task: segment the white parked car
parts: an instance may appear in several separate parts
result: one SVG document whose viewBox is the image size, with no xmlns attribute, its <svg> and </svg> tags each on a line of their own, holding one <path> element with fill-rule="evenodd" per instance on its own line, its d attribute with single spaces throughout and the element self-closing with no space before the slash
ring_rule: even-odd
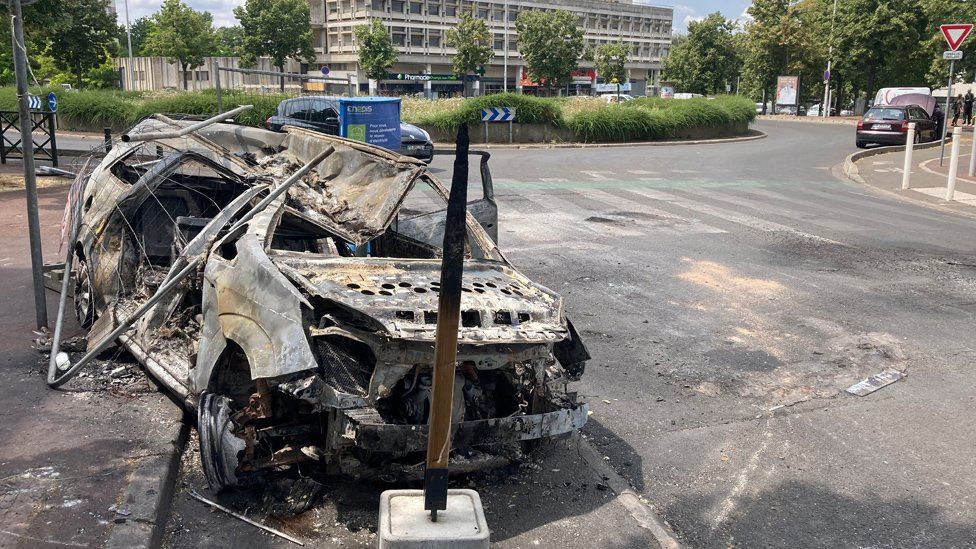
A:
<svg viewBox="0 0 976 549">
<path fill-rule="evenodd" d="M 614 94 L 604 94 L 599 97 L 608 103 L 621 103 L 635 99 L 632 95 L 626 94 Z"/>
</svg>

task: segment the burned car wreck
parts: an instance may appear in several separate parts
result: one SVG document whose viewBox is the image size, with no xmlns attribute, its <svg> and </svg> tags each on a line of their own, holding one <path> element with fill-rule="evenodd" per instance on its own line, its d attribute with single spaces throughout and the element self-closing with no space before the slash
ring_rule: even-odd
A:
<svg viewBox="0 0 976 549">
<path fill-rule="evenodd" d="M 422 473 L 430 400 L 443 225 L 448 191 L 423 163 L 369 145 L 289 127 L 282 133 L 221 123 L 176 138 L 171 135 L 182 124 L 159 115 L 144 121 L 129 132 L 142 138 L 118 144 L 77 184 L 80 218 L 73 254 L 74 306 L 79 321 L 89 330 L 89 349 L 114 337 L 163 385 L 197 413 L 203 469 L 215 489 L 239 484 L 265 473 L 308 463 L 334 473 L 385 478 L 418 478 Z M 469 207 L 452 423 L 454 471 L 478 470 L 516 460 L 530 442 L 574 431 L 586 422 L 587 407 L 568 386 L 583 373 L 588 354 L 556 293 L 526 278 L 506 260 L 490 234 L 498 230 L 491 194 Z M 273 195 L 291 177 L 287 191 Z"/>
</svg>

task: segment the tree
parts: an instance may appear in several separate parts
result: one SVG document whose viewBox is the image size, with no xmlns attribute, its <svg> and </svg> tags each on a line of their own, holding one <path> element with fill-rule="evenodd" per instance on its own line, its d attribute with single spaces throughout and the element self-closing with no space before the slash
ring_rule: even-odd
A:
<svg viewBox="0 0 976 549">
<path fill-rule="evenodd" d="M 630 49 L 627 45 L 621 42 L 613 44 L 602 44 L 594 51 L 593 58 L 597 74 L 603 78 L 605 83 L 617 83 L 617 91 L 619 96 L 620 83 L 627 79 L 627 74 L 625 66 L 628 60 Z"/>
<path fill-rule="evenodd" d="M 447 35 L 447 45 L 458 50 L 453 59 L 453 69 L 456 76 L 461 77 L 476 71 L 490 60 L 494 54 L 492 46 L 493 37 L 486 23 L 483 19 L 473 17 L 471 13 L 463 13 L 456 27 L 448 30 Z"/>
<path fill-rule="evenodd" d="M 358 56 L 359 66 L 368 78 L 378 81 L 387 78 L 388 70 L 397 62 L 398 54 L 386 29 L 379 19 L 372 19 L 368 25 L 357 26 L 354 30 L 359 49 Z"/>
<path fill-rule="evenodd" d="M 132 45 L 132 55 L 137 57 L 146 55 L 145 48 L 145 41 L 149 33 L 154 27 L 153 20 L 149 17 L 139 17 L 131 26 L 130 32 Z M 127 57 L 129 53 L 128 50 L 128 37 L 126 33 L 126 29 L 124 25 L 119 25 L 118 38 L 119 45 L 117 57 Z"/>
<path fill-rule="evenodd" d="M 315 52 L 312 46 L 312 35 L 308 0 L 245 0 L 244 5 L 234 8 L 234 15 L 240 21 L 243 32 L 243 42 L 241 46 L 241 66 L 254 66 L 258 57 L 263 56 L 270 57 L 274 66 L 283 74 L 285 61 L 290 58 L 300 61 L 315 62 Z M 281 90 L 284 91 L 284 76 L 280 81 Z"/>
<path fill-rule="evenodd" d="M 152 16 L 153 26 L 145 40 L 145 49 L 148 54 L 167 57 L 170 62 L 179 64 L 183 75 L 183 88 L 188 89 L 189 71 L 203 65 L 204 57 L 209 55 L 213 47 L 214 39 L 211 13 L 195 11 L 180 0 L 165 0 L 160 10 Z"/>
<path fill-rule="evenodd" d="M 47 52 L 60 70 L 72 73 L 75 77 L 75 83 L 78 88 L 82 87 L 85 73 L 101 66 L 109 59 L 109 48 L 115 49 L 116 22 L 115 16 L 106 11 L 106 0 L 62 0 L 60 7 L 62 12 L 55 29 L 50 35 L 50 42 Z"/>
<path fill-rule="evenodd" d="M 215 46 L 212 54 L 216 56 L 233 57 L 240 57 L 243 48 L 244 38 L 243 28 L 239 25 L 235 25 L 228 27 L 219 27 L 215 29 Z"/>
<path fill-rule="evenodd" d="M 725 93 L 727 85 L 731 85 L 738 75 L 741 67 L 741 55 L 736 49 L 736 40 L 733 34 L 737 27 L 735 22 L 728 20 L 719 12 L 714 12 L 701 20 L 691 22 L 688 26 L 688 34 L 673 41 L 670 54 L 665 60 L 662 69 L 663 77 L 675 84 L 676 89 L 683 92 L 705 94 Z"/>
<path fill-rule="evenodd" d="M 584 50 L 583 32 L 578 25 L 577 17 L 568 11 L 558 10 L 552 12 L 537 10 L 527 10 L 519 13 L 515 23 L 518 36 L 518 49 L 526 63 L 528 76 L 534 80 L 549 87 L 551 91 L 568 83 L 572 72 L 577 68 L 579 60 Z"/>
</svg>

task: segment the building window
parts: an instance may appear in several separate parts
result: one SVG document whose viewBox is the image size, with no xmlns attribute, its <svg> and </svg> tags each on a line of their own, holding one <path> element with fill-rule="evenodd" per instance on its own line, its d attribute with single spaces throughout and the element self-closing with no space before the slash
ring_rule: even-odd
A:
<svg viewBox="0 0 976 549">
<path fill-rule="evenodd" d="M 404 11 L 405 3 L 403 0 L 392 0 L 391 5 L 391 11 L 401 13 Z"/>
<path fill-rule="evenodd" d="M 492 12 L 492 20 L 495 21 L 503 21 L 504 19 L 504 10 L 502 9 L 497 9 Z"/>
<path fill-rule="evenodd" d="M 423 47 L 424 43 L 424 39 L 423 35 L 413 34 L 410 39 L 410 45 L 414 47 Z"/>
<path fill-rule="evenodd" d="M 441 36 L 431 35 L 428 39 L 428 43 L 430 47 L 435 48 L 439 48 L 441 43 Z"/>
<path fill-rule="evenodd" d="M 503 50 L 504 48 L 504 40 L 500 35 L 496 35 L 493 42 L 493 49 L 496 50 Z"/>
<path fill-rule="evenodd" d="M 478 18 L 487 20 L 488 18 L 488 9 L 486 8 L 478 8 L 477 11 L 477 16 Z"/>
<path fill-rule="evenodd" d="M 372 0 L 372 9 L 382 11 L 385 9 L 385 0 Z"/>
<path fill-rule="evenodd" d="M 423 13 L 423 4 L 419 2 L 410 2 L 410 13 L 413 14 L 419 15 Z"/>
<path fill-rule="evenodd" d="M 353 35 L 350 33 L 343 33 L 342 36 L 342 44 L 345 46 L 351 46 L 352 44 L 353 39 Z"/>
<path fill-rule="evenodd" d="M 432 4 L 428 6 L 428 11 L 429 15 L 437 16 L 440 15 L 440 5 L 436 4 Z"/>
<path fill-rule="evenodd" d="M 394 45 L 399 46 L 404 46 L 405 44 L 406 35 L 402 33 L 393 33 L 392 37 L 392 41 Z"/>
<path fill-rule="evenodd" d="M 445 15 L 449 17 L 456 17 L 457 15 L 457 6 L 455 5 L 447 5 L 445 8 Z"/>
<path fill-rule="evenodd" d="M 196 71 L 195 75 L 195 79 L 198 81 L 209 81 L 209 71 Z"/>
<path fill-rule="evenodd" d="M 518 11 L 514 9 L 510 8 L 509 7 L 508 15 L 508 19 L 510 22 L 514 22 L 517 18 L 518 14 Z"/>
</svg>

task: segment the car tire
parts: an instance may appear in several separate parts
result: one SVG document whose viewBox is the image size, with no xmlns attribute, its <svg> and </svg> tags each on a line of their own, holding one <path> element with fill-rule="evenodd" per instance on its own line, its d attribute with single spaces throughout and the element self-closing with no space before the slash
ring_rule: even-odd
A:
<svg viewBox="0 0 976 549">
<path fill-rule="evenodd" d="M 200 455 L 203 470 L 210 487 L 217 492 L 238 484 L 237 468 L 239 463 L 239 454 L 245 450 L 245 442 L 232 433 L 231 408 L 232 402 L 229 398 L 205 391 L 200 397 L 198 409 L 198 424 Z"/>
<path fill-rule="evenodd" d="M 86 261 L 82 258 L 78 258 L 75 263 L 73 276 L 74 280 L 73 293 L 73 302 L 76 316 L 78 321 L 82 328 L 87 329 L 91 327 L 97 317 L 93 301 L 94 292 L 91 274 Z"/>
<path fill-rule="evenodd" d="M 921 136 L 919 132 L 915 132 L 914 137 L 914 144 L 919 144 L 921 141 Z"/>
<path fill-rule="evenodd" d="M 866 142 L 860 141 L 859 140 L 855 142 L 855 146 L 860 149 L 866 148 Z"/>
</svg>

